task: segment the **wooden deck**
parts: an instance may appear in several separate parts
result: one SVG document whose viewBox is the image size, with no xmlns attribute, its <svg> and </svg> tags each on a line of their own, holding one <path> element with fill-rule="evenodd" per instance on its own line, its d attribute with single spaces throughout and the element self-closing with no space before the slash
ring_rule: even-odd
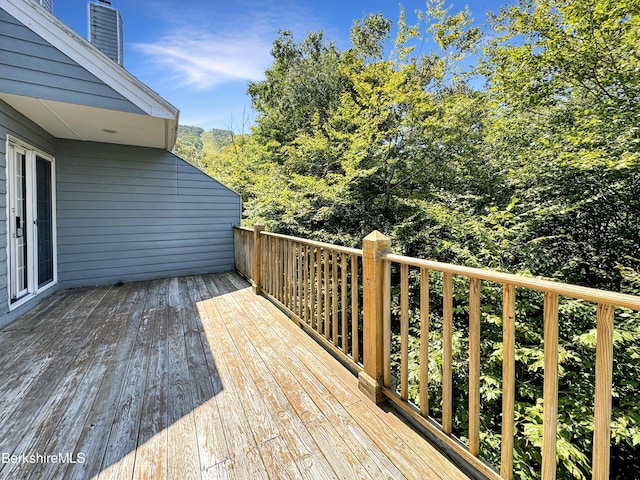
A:
<svg viewBox="0 0 640 480">
<path fill-rule="evenodd" d="M 455 479 L 467 477 L 393 413 L 375 406 L 358 391 L 356 378 L 268 301 L 253 294 L 247 283 L 235 274 L 187 277 L 59 292 L 0 333 L 0 479 L 44 478 L 119 479 L 132 478 L 199 478 L 272 479 L 371 478 Z"/>
</svg>

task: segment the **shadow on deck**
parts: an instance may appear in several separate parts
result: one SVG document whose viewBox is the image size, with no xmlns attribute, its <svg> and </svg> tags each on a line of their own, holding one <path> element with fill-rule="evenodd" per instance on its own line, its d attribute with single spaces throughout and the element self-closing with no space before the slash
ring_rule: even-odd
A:
<svg viewBox="0 0 640 480">
<path fill-rule="evenodd" d="M 0 332 L 0 478 L 27 478 L 234 478 L 239 479 L 280 478 L 387 478 L 451 479 L 467 477 L 393 413 L 382 410 L 359 393 L 356 378 L 266 299 L 253 295 L 247 283 L 234 273 L 175 278 L 139 283 L 61 291 Z"/>
</svg>

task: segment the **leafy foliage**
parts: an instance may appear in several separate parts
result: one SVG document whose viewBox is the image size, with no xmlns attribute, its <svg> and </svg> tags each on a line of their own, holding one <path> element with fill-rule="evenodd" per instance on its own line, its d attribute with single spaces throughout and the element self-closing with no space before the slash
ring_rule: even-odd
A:
<svg viewBox="0 0 640 480">
<path fill-rule="evenodd" d="M 431 0 L 411 25 L 402 10 L 396 23 L 376 13 L 353 23 L 350 48 L 341 51 L 318 31 L 297 43 L 290 32 L 282 31 L 271 50 L 274 60 L 263 81 L 250 83 L 248 91 L 258 116 L 251 135 L 232 135 L 229 143 L 213 148 L 194 131 L 184 131 L 178 146 L 202 168 L 243 194 L 245 223 L 264 222 L 270 230 L 355 246 L 375 228 L 391 236 L 395 251 L 408 255 L 537 276 L 640 295 L 640 126 L 640 4 L 635 1 L 591 0 L 521 0 L 491 15 L 484 32 L 473 23 L 468 9 L 451 15 L 441 2 Z M 594 383 L 595 331 L 593 304 L 561 299 L 560 396 L 558 442 L 559 478 L 590 477 Z M 517 291 L 515 476 L 522 479 L 539 477 L 541 460 L 543 359 L 542 300 L 536 292 Z M 612 478 L 623 478 L 640 467 L 640 410 L 636 399 L 640 372 L 640 317 L 638 312 L 616 311 L 612 438 Z M 482 382 L 481 455 L 499 465 L 502 368 L 501 287 L 482 282 Z M 454 430 L 463 440 L 467 433 L 468 331 L 468 284 L 458 278 L 454 285 Z M 429 413 L 437 419 L 441 413 L 442 325 L 442 277 L 430 276 Z M 410 399 L 418 403 L 419 339 L 417 273 L 412 271 L 410 326 Z M 394 302 L 394 373 L 398 367 L 398 298 Z M 472 81 L 480 74 L 487 83 L 482 90 Z M 432 36 L 433 51 L 422 50 Z"/>
</svg>

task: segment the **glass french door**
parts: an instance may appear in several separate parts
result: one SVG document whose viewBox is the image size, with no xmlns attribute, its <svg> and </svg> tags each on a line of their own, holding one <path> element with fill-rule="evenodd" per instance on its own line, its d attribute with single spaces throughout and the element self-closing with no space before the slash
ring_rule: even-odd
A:
<svg viewBox="0 0 640 480">
<path fill-rule="evenodd" d="M 9 289 L 10 303 L 14 304 L 25 298 L 29 297 L 56 281 L 55 248 L 55 236 L 53 160 L 26 147 L 9 143 L 8 153 L 8 192 L 9 214 L 8 222 L 9 266 Z"/>
</svg>

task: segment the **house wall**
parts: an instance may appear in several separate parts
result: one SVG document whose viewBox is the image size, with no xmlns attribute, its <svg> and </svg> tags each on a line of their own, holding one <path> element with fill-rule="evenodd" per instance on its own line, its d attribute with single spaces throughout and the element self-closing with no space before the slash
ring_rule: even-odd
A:
<svg viewBox="0 0 640 480">
<path fill-rule="evenodd" d="M 64 140 L 58 142 L 56 153 L 58 255 L 58 278 L 62 287 L 98 284 L 209 272 L 227 271 L 233 269 L 233 248 L 232 225 L 240 223 L 241 203 L 239 195 L 217 182 L 183 160 L 164 150 Z"/>
<path fill-rule="evenodd" d="M 26 142 L 34 147 L 52 155 L 55 155 L 55 139 L 50 135 L 0 99 L 0 328 L 6 325 L 33 306 L 42 296 L 33 302 L 29 302 L 16 310 L 9 312 L 7 285 L 8 281 L 7 250 L 7 168 L 6 162 L 7 134 Z M 54 292 L 55 288 L 47 291 L 47 294 Z"/>
<path fill-rule="evenodd" d="M 220 184 L 183 160 L 165 150 L 56 139 L 0 99 L 0 329 L 60 288 L 158 278 L 169 276 L 233 270 L 233 250 L 232 225 L 240 223 L 241 203 L 239 195 Z M 15 310 L 9 311 L 7 284 L 6 140 L 8 134 L 55 157 L 58 258 L 58 284 Z"/>
<path fill-rule="evenodd" d="M 0 8 L 0 79 L 3 93 L 19 95 L 133 113 L 145 114 L 139 108 L 35 33 L 6 12 Z"/>
</svg>

